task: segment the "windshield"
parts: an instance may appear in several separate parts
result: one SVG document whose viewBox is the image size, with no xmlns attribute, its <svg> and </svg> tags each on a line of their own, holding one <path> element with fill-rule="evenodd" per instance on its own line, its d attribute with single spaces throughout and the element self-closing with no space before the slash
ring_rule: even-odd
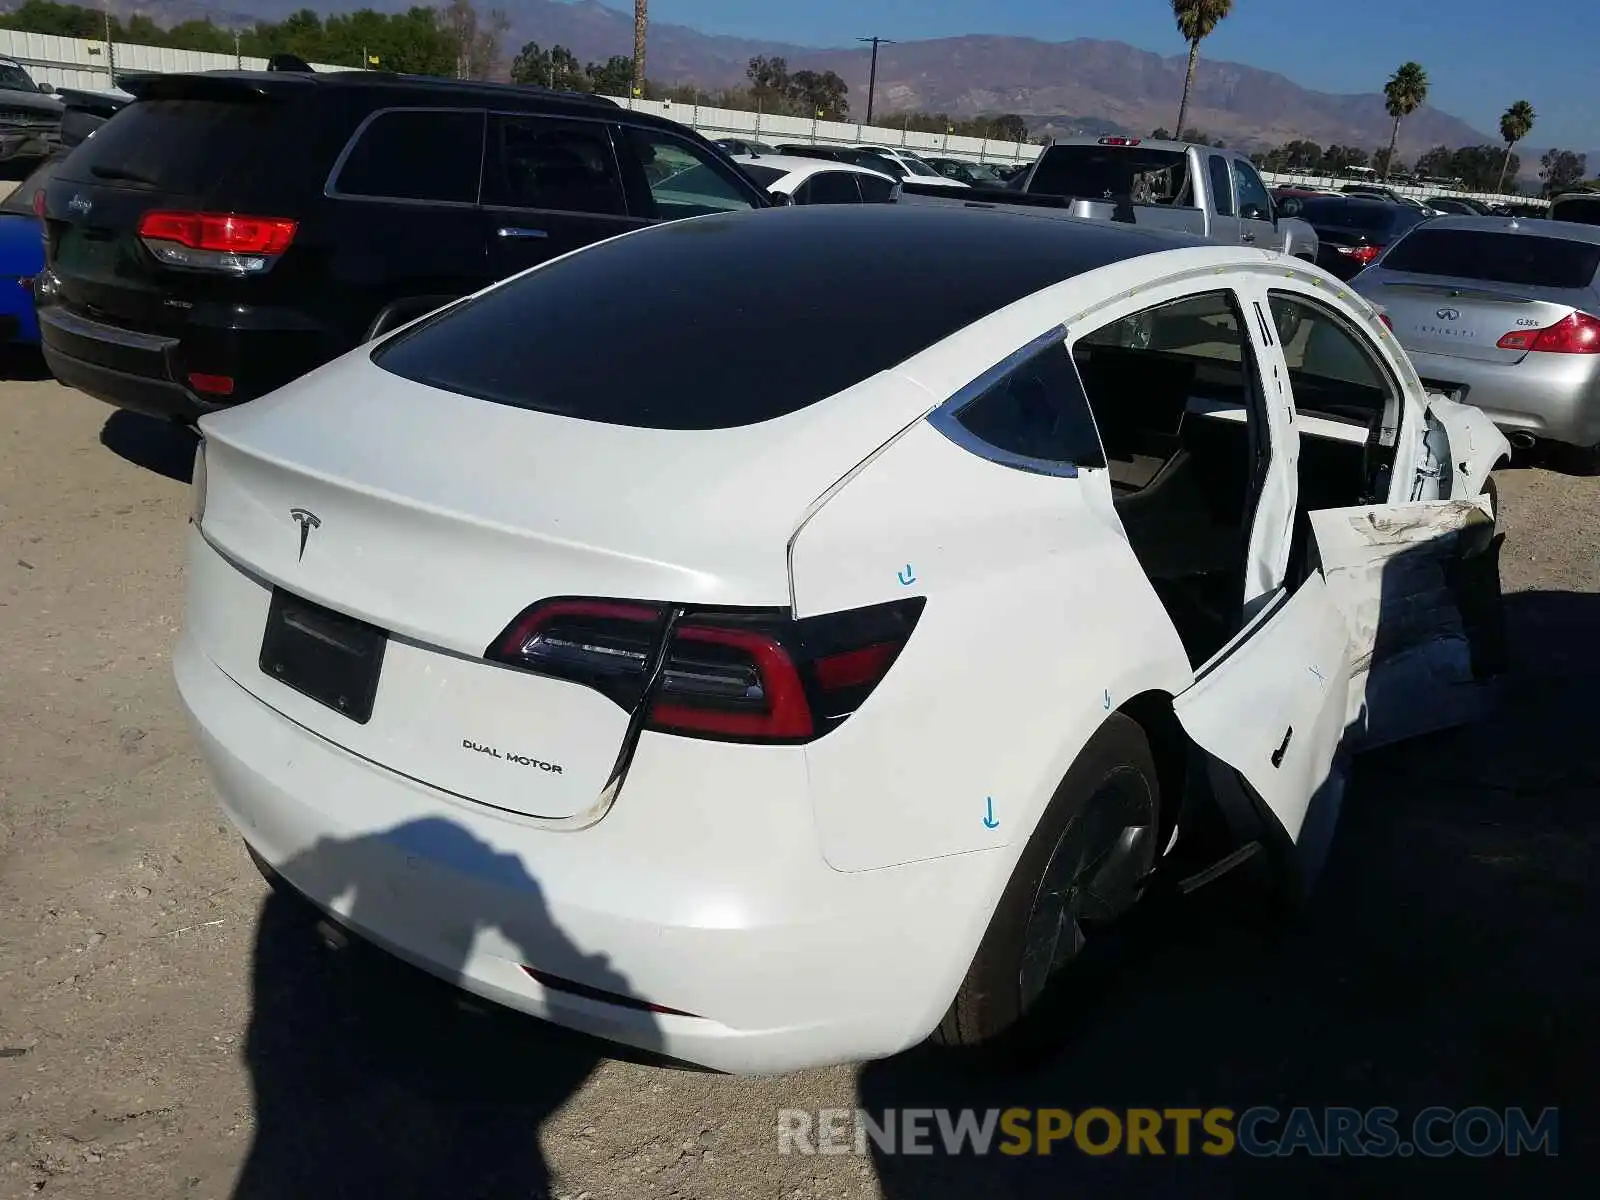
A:
<svg viewBox="0 0 1600 1200">
<path fill-rule="evenodd" d="M 910 171 L 914 176 L 941 178 L 938 172 L 927 163 L 913 155 L 902 152 L 900 156 Z"/>
<path fill-rule="evenodd" d="M 1563 289 L 1587 288 L 1593 282 L 1600 267 L 1600 244 L 1510 231 L 1420 228 L 1398 242 L 1380 264 L 1386 270 L 1536 287 Z"/>
<path fill-rule="evenodd" d="M 743 174 L 763 189 L 769 188 L 773 184 L 784 177 L 787 172 L 768 166 L 742 162 L 737 165 Z"/>
<path fill-rule="evenodd" d="M 1600 194 L 1592 197 L 1580 197 L 1562 200 L 1552 206 L 1551 219 L 1594 225 L 1600 225 Z"/>
<path fill-rule="evenodd" d="M 1182 151 L 1106 147 L 1095 145 L 1057 145 L 1046 149 L 1026 190 L 1032 193 L 1061 196 L 1111 199 L 1130 196 L 1135 203 L 1172 204 L 1188 192 L 1186 158 Z"/>
<path fill-rule="evenodd" d="M 836 151 L 834 157 L 849 164 L 880 172 L 896 179 L 904 179 L 909 171 L 897 161 L 884 157 L 871 151 L 847 149 Z"/>
<path fill-rule="evenodd" d="M 1394 208 L 1380 203 L 1354 202 L 1330 198 L 1305 198 L 1297 215 L 1313 225 L 1371 233 L 1383 233 L 1388 231 L 1394 223 L 1398 214 Z"/>
<path fill-rule="evenodd" d="M 0 88 L 12 90 L 19 90 L 36 91 L 37 87 L 23 67 L 16 63 L 0 62 Z"/>
</svg>

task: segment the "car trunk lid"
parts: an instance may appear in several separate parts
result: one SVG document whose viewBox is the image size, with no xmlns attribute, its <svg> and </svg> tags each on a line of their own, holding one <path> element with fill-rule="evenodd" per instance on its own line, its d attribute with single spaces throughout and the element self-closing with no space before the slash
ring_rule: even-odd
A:
<svg viewBox="0 0 1600 1200">
<path fill-rule="evenodd" d="M 1370 298 L 1386 308 L 1398 339 L 1407 350 L 1411 350 L 1487 362 L 1518 363 L 1529 353 L 1525 348 L 1503 348 L 1500 344 L 1507 334 L 1535 331 L 1554 325 L 1574 312 L 1574 305 L 1518 288 L 1457 282 L 1431 282 L 1409 279 L 1386 279 Z"/>
<path fill-rule="evenodd" d="M 595 807 L 629 736 L 628 708 L 594 688 L 488 662 L 485 653 L 531 604 L 558 597 L 784 609 L 790 605 L 788 542 L 815 499 L 925 407 L 926 397 L 908 383 L 909 407 L 852 405 L 848 393 L 773 422 L 721 430 L 648 430 L 514 408 L 431 388 L 387 373 L 358 352 L 247 406 L 205 419 L 207 488 L 203 525 L 207 541 L 257 582 L 254 608 L 203 640 L 221 667 L 258 698 L 347 749 L 444 790 L 515 812 L 556 821 L 582 821 Z M 371 718 L 364 723 L 279 683 L 262 668 L 262 640 L 272 588 L 375 626 L 389 634 Z"/>
<path fill-rule="evenodd" d="M 1538 232 L 1548 223 L 1487 225 L 1479 219 L 1447 218 L 1413 229 L 1377 263 L 1369 284 L 1360 290 L 1388 310 L 1398 339 L 1407 350 L 1514 365 L 1527 356 L 1526 336 L 1502 345 L 1508 334 L 1530 334 L 1557 324 L 1578 309 L 1594 307 L 1594 284 L 1600 268 L 1600 243 Z"/>
</svg>

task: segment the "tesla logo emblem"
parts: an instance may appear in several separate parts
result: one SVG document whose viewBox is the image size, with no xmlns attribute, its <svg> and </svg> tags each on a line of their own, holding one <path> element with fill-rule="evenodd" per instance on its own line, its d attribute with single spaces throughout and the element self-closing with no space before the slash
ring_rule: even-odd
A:
<svg viewBox="0 0 1600 1200">
<path fill-rule="evenodd" d="M 86 217 L 93 207 L 92 202 L 85 198 L 80 194 L 74 194 L 67 206 L 69 211 Z"/>
<path fill-rule="evenodd" d="M 302 508 L 294 508 L 290 510 L 290 517 L 298 524 L 300 532 L 299 539 L 299 560 L 303 560 L 304 552 L 310 535 L 313 530 L 320 527 L 321 521 L 314 513 Z"/>
<path fill-rule="evenodd" d="M 1460 314 L 1459 310 L 1447 307 L 1438 309 L 1436 313 L 1437 317 L 1443 320 L 1454 321 L 1460 319 Z"/>
</svg>

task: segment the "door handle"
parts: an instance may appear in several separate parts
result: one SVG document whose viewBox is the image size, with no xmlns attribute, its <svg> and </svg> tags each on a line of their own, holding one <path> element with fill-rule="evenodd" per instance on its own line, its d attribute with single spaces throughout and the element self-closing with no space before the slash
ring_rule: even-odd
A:
<svg viewBox="0 0 1600 1200">
<path fill-rule="evenodd" d="M 1242 234 L 1242 242 L 1249 244 L 1254 244 L 1257 240 L 1257 235 L 1251 232 L 1246 232 Z"/>
<path fill-rule="evenodd" d="M 545 230 L 507 226 L 497 229 L 497 236 L 505 239 L 522 240 L 546 239 L 549 235 Z"/>
</svg>

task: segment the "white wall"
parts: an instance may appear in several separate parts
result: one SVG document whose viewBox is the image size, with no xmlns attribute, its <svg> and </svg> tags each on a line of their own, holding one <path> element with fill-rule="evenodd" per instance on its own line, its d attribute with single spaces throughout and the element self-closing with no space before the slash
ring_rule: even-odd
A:
<svg viewBox="0 0 1600 1200">
<path fill-rule="evenodd" d="M 22 62 L 37 82 L 49 82 L 59 87 L 103 90 L 111 87 L 112 56 L 104 42 L 13 31 L 0 29 L 0 54 Z M 113 46 L 115 69 L 168 73 L 228 69 L 265 70 L 267 60 L 263 58 L 217 54 L 118 43 Z M 311 64 L 319 70 L 352 69 L 325 64 Z"/>
</svg>

